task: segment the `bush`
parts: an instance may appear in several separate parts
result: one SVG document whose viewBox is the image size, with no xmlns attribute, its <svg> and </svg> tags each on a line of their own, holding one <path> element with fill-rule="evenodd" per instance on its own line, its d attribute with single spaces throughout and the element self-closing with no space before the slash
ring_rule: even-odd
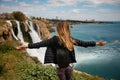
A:
<svg viewBox="0 0 120 80">
<path fill-rule="evenodd" d="M 19 51 L 11 49 L 13 50 L 9 49 L 11 50 L 7 49 L 9 50 L 5 51 L 6 50 L 5 48 L 3 52 L 2 53 L 0 49 L 0 80 L 17 80 L 17 76 L 16 72 L 17 74 L 16 70 L 15 70 L 18 63 L 23 60 L 22 56 L 26 55 L 24 54 Z M 4 55 L 3 53 L 4 51 Z"/>
<path fill-rule="evenodd" d="M 20 75 L 19 78 L 21 80 L 58 80 L 56 73 L 56 71 L 54 67 L 50 66 L 43 66 L 39 64 L 35 64 L 33 65 L 26 63 L 23 64 L 23 62 L 19 67 L 19 71 L 20 71 L 22 72 L 18 75 Z"/>
<path fill-rule="evenodd" d="M 13 12 L 12 14 L 15 19 L 19 21 L 25 21 L 26 20 L 26 16 L 21 12 L 19 11 L 15 11 L 17 12 Z"/>
<path fill-rule="evenodd" d="M 10 51 L 15 50 L 15 48 L 11 45 L 7 43 L 4 43 L 0 45 L 0 53 L 6 53 Z"/>
</svg>

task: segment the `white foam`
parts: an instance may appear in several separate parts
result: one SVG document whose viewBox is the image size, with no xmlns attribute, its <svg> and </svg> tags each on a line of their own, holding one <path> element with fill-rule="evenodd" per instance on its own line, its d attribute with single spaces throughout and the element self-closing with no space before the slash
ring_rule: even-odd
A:
<svg viewBox="0 0 120 80">
<path fill-rule="evenodd" d="M 109 51 L 110 50 L 102 49 L 98 50 L 96 49 L 92 51 L 88 52 L 89 50 L 81 52 L 76 49 L 75 48 L 76 54 L 77 64 L 75 66 L 78 64 L 89 64 L 93 63 L 97 64 L 97 62 L 100 63 L 104 61 L 104 59 L 106 63 L 111 61 L 113 56 L 115 55 L 109 54 L 108 55 Z"/>
</svg>

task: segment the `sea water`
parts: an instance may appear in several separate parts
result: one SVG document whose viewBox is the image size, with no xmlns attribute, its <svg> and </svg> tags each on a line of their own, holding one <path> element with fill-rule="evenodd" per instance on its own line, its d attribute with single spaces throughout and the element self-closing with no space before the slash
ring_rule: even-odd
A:
<svg viewBox="0 0 120 80">
<path fill-rule="evenodd" d="M 94 41 L 99 42 L 97 41 L 103 40 L 107 42 L 108 43 L 104 46 L 100 47 L 101 46 L 91 47 L 87 47 L 87 48 L 75 46 L 75 52 L 77 61 L 78 62 L 74 64 L 74 69 L 91 74 L 97 76 L 95 75 L 105 78 L 105 80 L 120 80 L 120 23 L 115 23 L 113 24 L 83 24 L 71 25 L 71 33 L 72 37 L 85 41 Z M 55 33 L 52 33 L 52 35 L 55 35 Z"/>
<path fill-rule="evenodd" d="M 72 25 L 71 29 L 71 33 L 73 37 L 81 40 L 88 41 L 97 41 L 104 40 L 108 43 L 105 46 L 101 47 L 100 46 L 84 48 L 85 47 L 79 47 L 75 46 L 75 48 L 77 63 L 73 65 L 75 69 L 78 70 L 94 75 L 100 76 L 106 79 L 107 80 L 113 79 L 116 80 L 120 80 L 120 23 L 115 23 L 117 24 L 84 24 Z"/>
</svg>

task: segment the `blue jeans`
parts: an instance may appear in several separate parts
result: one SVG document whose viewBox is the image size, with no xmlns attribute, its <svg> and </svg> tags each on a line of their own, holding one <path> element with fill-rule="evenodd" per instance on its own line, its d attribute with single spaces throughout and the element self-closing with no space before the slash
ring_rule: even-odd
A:
<svg viewBox="0 0 120 80">
<path fill-rule="evenodd" d="M 59 78 L 59 80 L 72 80 L 73 68 L 70 66 L 63 68 L 57 68 L 57 74 Z"/>
</svg>

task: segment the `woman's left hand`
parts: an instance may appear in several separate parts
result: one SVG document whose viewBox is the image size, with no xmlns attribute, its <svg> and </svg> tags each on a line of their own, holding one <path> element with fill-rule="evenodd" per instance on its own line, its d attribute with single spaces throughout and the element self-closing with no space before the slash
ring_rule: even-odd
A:
<svg viewBox="0 0 120 80">
<path fill-rule="evenodd" d="M 98 42 L 95 44 L 98 46 L 104 46 L 106 43 L 107 42 L 102 40 Z"/>
</svg>

